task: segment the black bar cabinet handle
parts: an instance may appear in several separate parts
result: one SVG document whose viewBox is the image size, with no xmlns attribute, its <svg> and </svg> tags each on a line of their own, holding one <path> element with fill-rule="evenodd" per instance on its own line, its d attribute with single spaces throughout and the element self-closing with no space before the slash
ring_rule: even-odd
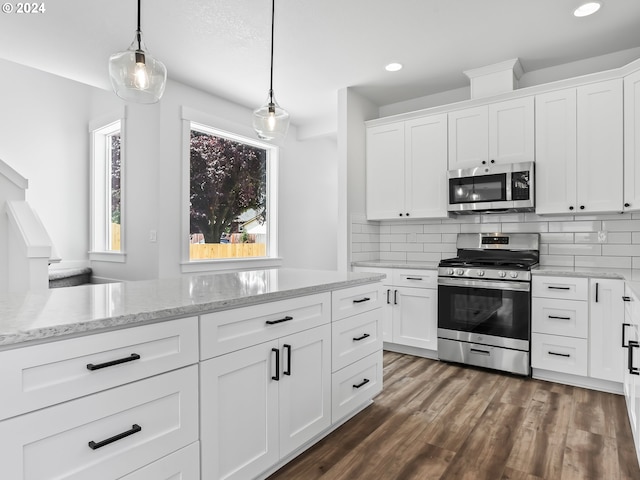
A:
<svg viewBox="0 0 640 480">
<path fill-rule="evenodd" d="M 548 318 L 551 319 L 567 320 L 571 320 L 571 317 L 564 317 L 560 316 L 548 315 Z"/>
<path fill-rule="evenodd" d="M 362 382 L 358 384 L 354 384 L 353 387 L 354 388 L 358 389 L 365 385 L 366 384 L 370 382 L 370 380 L 365 378 Z"/>
<path fill-rule="evenodd" d="M 129 357 L 125 357 L 120 359 L 110 361 L 98 364 L 94 364 L 90 363 L 86 365 L 86 368 L 91 371 L 113 366 L 129 362 L 140 359 L 140 355 L 136 354 L 137 353 L 132 353 Z"/>
<path fill-rule="evenodd" d="M 640 375 L 640 369 L 637 368 L 633 366 L 634 361 L 633 358 L 633 349 L 636 348 L 640 348 L 640 344 L 636 341 L 631 341 L 630 339 L 629 343 L 628 358 L 628 365 L 629 373 L 635 375 Z"/>
<path fill-rule="evenodd" d="M 272 325 L 288 321 L 293 320 L 293 317 L 289 316 L 287 316 L 283 318 L 278 320 L 270 320 L 266 321 L 267 326 L 268 325 Z"/>
<path fill-rule="evenodd" d="M 622 347 L 625 348 L 629 348 L 629 344 L 625 345 L 625 341 L 626 327 L 629 326 L 630 328 L 631 324 L 627 323 L 622 323 Z"/>
<path fill-rule="evenodd" d="M 387 289 L 386 299 L 386 303 L 389 304 L 390 304 L 390 295 L 391 289 Z"/>
<path fill-rule="evenodd" d="M 549 351 L 548 350 L 548 354 L 556 356 L 564 357 L 569 358 L 571 356 L 570 354 L 560 353 Z"/>
<path fill-rule="evenodd" d="M 398 290 L 396 290 L 398 289 L 394 290 L 394 304 L 397 305 L 397 296 Z"/>
<path fill-rule="evenodd" d="M 406 277 L 407 280 L 414 280 L 421 281 L 424 279 L 421 277 Z"/>
<path fill-rule="evenodd" d="M 360 341 L 369 337 L 370 335 L 366 333 L 359 337 L 355 337 L 354 336 L 353 341 Z"/>
<path fill-rule="evenodd" d="M 631 302 L 631 298 L 628 296 L 622 296 L 622 300 L 626 302 Z"/>
<path fill-rule="evenodd" d="M 570 290 L 570 287 L 566 287 L 552 286 L 548 286 L 548 289 L 565 290 Z"/>
<path fill-rule="evenodd" d="M 599 291 L 599 284 L 600 283 L 596 282 L 595 289 L 595 303 L 598 303 Z"/>
<path fill-rule="evenodd" d="M 276 374 L 270 378 L 273 380 L 278 381 L 280 380 L 280 376 L 279 372 L 280 368 L 279 362 L 279 358 L 280 350 L 276 348 L 272 348 L 272 352 L 275 352 L 276 355 L 275 360 L 275 366 Z"/>
<path fill-rule="evenodd" d="M 112 443 L 127 437 L 141 431 L 143 429 L 137 424 L 133 424 L 131 429 L 99 442 L 89 441 L 88 446 L 93 450 L 95 450 Z"/>
<path fill-rule="evenodd" d="M 368 297 L 364 297 L 364 298 L 357 300 L 353 300 L 353 303 L 362 303 L 368 301 L 370 301 L 370 298 Z"/>
<path fill-rule="evenodd" d="M 284 370 L 284 367 L 283 370 L 283 374 L 289 376 L 291 375 L 291 345 L 285 344 L 284 343 L 283 348 L 287 350 L 287 370 Z"/>
</svg>

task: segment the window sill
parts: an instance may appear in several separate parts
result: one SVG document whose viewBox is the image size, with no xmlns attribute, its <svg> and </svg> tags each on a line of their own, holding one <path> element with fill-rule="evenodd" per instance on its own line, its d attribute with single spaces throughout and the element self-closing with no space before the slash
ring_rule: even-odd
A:
<svg viewBox="0 0 640 480">
<path fill-rule="evenodd" d="M 231 271 L 257 269 L 272 268 L 276 268 L 282 266 L 282 259 L 278 257 L 273 258 L 259 258 L 237 259 L 201 260 L 190 261 L 181 263 L 181 273 L 193 273 L 217 271 Z"/>
<path fill-rule="evenodd" d="M 126 253 L 122 252 L 98 252 L 94 251 L 89 253 L 89 260 L 92 261 L 104 262 L 121 263 L 126 263 Z"/>
</svg>

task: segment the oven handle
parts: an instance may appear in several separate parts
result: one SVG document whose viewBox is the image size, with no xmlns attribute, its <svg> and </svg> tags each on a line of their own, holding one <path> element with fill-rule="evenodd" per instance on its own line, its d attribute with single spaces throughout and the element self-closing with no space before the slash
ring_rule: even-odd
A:
<svg viewBox="0 0 640 480">
<path fill-rule="evenodd" d="M 478 280 L 458 278 L 438 277 L 438 285 L 458 287 L 467 287 L 488 289 L 501 290 L 523 291 L 525 292 L 530 291 L 532 285 L 528 282 L 494 281 L 484 280 Z"/>
</svg>

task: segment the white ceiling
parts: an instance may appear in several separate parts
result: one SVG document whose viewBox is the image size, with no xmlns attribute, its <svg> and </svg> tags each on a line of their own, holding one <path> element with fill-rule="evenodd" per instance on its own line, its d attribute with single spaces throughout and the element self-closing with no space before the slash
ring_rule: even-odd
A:
<svg viewBox="0 0 640 480">
<path fill-rule="evenodd" d="M 640 0 L 605 0 L 602 10 L 589 18 L 574 18 L 572 12 L 577 0 L 276 0 L 274 89 L 277 101 L 290 112 L 294 124 L 303 126 L 336 121 L 337 91 L 349 85 L 380 106 L 469 85 L 463 71 L 518 57 L 526 72 L 640 46 Z M 142 31 L 149 51 L 166 65 L 171 78 L 253 109 L 264 102 L 269 88 L 270 0 L 142 0 Z M 136 0 L 44 0 L 46 12 L 39 14 L 0 14 L 0 57 L 96 86 L 109 89 L 107 61 L 110 54 L 127 48 L 135 32 Z M 404 69 L 395 73 L 385 72 L 384 65 L 393 60 L 404 64 Z"/>
</svg>

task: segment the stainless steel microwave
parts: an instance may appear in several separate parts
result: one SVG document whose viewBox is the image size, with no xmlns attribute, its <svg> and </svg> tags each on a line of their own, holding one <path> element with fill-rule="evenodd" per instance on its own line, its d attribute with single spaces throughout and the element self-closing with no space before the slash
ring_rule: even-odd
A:
<svg viewBox="0 0 640 480">
<path fill-rule="evenodd" d="M 533 211 L 535 207 L 534 162 L 523 162 L 523 163 L 483 165 L 475 168 L 452 170 L 448 171 L 448 211 L 457 214 L 484 213 L 519 212 Z"/>
</svg>

